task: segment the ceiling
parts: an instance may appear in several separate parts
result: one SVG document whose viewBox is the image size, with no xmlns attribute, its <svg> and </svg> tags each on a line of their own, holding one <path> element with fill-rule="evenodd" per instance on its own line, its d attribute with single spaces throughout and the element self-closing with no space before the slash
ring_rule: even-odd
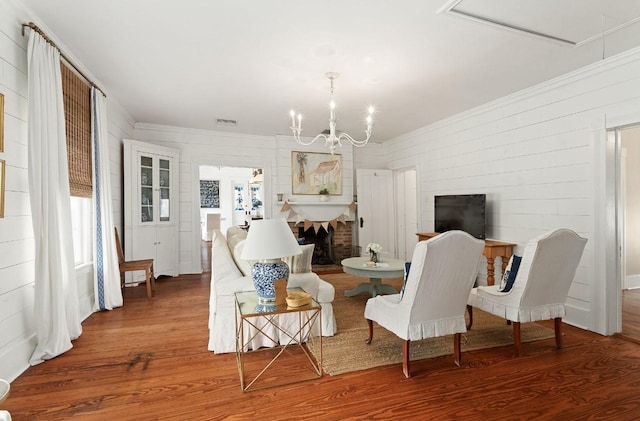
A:
<svg viewBox="0 0 640 421">
<path fill-rule="evenodd" d="M 334 88 L 339 130 L 358 138 L 364 137 L 366 107 L 372 103 L 376 108 L 372 141 L 383 141 L 640 45 L 640 1 L 616 0 L 182 0 L 18 0 L 36 15 L 35 23 L 64 46 L 64 52 L 78 60 L 108 96 L 116 99 L 138 122 L 261 135 L 290 134 L 290 108 L 303 114 L 303 135 L 314 135 L 328 128 L 329 82 L 324 73 L 339 72 Z M 236 120 L 238 125 L 216 124 L 217 120 Z"/>
</svg>

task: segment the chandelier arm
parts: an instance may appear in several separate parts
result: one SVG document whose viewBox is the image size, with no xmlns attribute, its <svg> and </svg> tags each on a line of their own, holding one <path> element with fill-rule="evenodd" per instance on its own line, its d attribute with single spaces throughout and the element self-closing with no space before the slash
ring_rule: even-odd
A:
<svg viewBox="0 0 640 421">
<path fill-rule="evenodd" d="M 357 147 L 361 147 L 365 146 L 368 142 L 371 136 L 371 132 L 367 130 L 365 132 L 367 136 L 364 140 L 357 140 L 350 136 L 349 134 L 345 133 L 341 133 L 337 138 L 337 139 L 341 146 L 341 140 L 345 140 L 349 141 L 352 145 Z"/>
<path fill-rule="evenodd" d="M 324 139 L 326 144 L 327 140 L 328 142 L 328 137 L 324 134 L 319 134 L 311 140 L 309 142 L 305 142 L 300 136 L 300 134 L 295 131 L 294 132 L 294 138 L 296 142 L 304 146 L 308 146 L 315 142 L 316 140 L 320 139 Z M 292 130 L 294 129 L 293 127 Z"/>
</svg>

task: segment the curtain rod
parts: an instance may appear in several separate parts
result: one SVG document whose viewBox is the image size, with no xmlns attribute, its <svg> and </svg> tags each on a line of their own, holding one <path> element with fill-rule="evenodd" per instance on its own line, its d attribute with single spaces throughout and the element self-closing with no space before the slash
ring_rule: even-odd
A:
<svg viewBox="0 0 640 421">
<path fill-rule="evenodd" d="M 28 27 L 36 32 L 44 38 L 46 42 L 53 46 L 60 54 L 63 59 L 78 72 L 83 79 L 91 86 L 97 89 L 106 97 L 105 92 L 82 72 L 61 50 L 37 25 L 32 22 L 22 24 L 22 36 L 26 35 L 25 34 L 25 27 Z"/>
</svg>

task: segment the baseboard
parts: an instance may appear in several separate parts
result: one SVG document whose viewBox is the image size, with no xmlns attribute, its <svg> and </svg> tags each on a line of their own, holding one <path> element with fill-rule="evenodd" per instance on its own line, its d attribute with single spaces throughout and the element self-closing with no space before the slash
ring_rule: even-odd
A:
<svg viewBox="0 0 640 421">
<path fill-rule="evenodd" d="M 595 333 L 604 334 L 601 332 L 597 332 L 593 329 L 591 321 L 592 319 L 591 314 L 586 310 L 567 304 L 565 304 L 566 313 L 564 319 L 563 317 L 563 322 L 575 327 L 591 331 Z"/>
<path fill-rule="evenodd" d="M 14 381 L 17 378 L 30 367 L 29 360 L 36 346 L 36 335 L 34 334 L 28 338 L 16 343 L 8 348 L 0 357 L 1 364 L 0 367 L 0 377 L 10 382 Z"/>
<path fill-rule="evenodd" d="M 8 348 L 0 357 L 1 364 L 0 367 L 0 378 L 12 382 L 27 370 L 31 366 L 29 361 L 37 344 L 36 335 L 35 333 L 28 337 L 18 342 Z M 80 298 L 79 303 L 79 312 L 81 321 L 84 322 L 93 312 L 93 294 L 88 294 Z"/>
<path fill-rule="evenodd" d="M 625 280 L 625 284 L 622 289 L 635 289 L 640 288 L 640 275 L 629 275 L 631 276 L 626 276 Z"/>
</svg>

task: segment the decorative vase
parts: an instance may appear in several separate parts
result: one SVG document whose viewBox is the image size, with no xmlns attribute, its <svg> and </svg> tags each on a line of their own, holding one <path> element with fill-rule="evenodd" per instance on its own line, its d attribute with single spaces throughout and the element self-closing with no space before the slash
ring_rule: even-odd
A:
<svg viewBox="0 0 640 421">
<path fill-rule="evenodd" d="M 256 262 L 252 268 L 252 276 L 255 288 L 258 298 L 258 303 L 261 304 L 275 305 L 276 299 L 276 295 L 274 281 L 278 279 L 288 279 L 289 271 L 288 265 L 279 259 L 274 259 L 262 262 Z"/>
<path fill-rule="evenodd" d="M 376 263 L 378 262 L 378 254 L 374 252 L 370 252 L 370 261 Z"/>
</svg>

